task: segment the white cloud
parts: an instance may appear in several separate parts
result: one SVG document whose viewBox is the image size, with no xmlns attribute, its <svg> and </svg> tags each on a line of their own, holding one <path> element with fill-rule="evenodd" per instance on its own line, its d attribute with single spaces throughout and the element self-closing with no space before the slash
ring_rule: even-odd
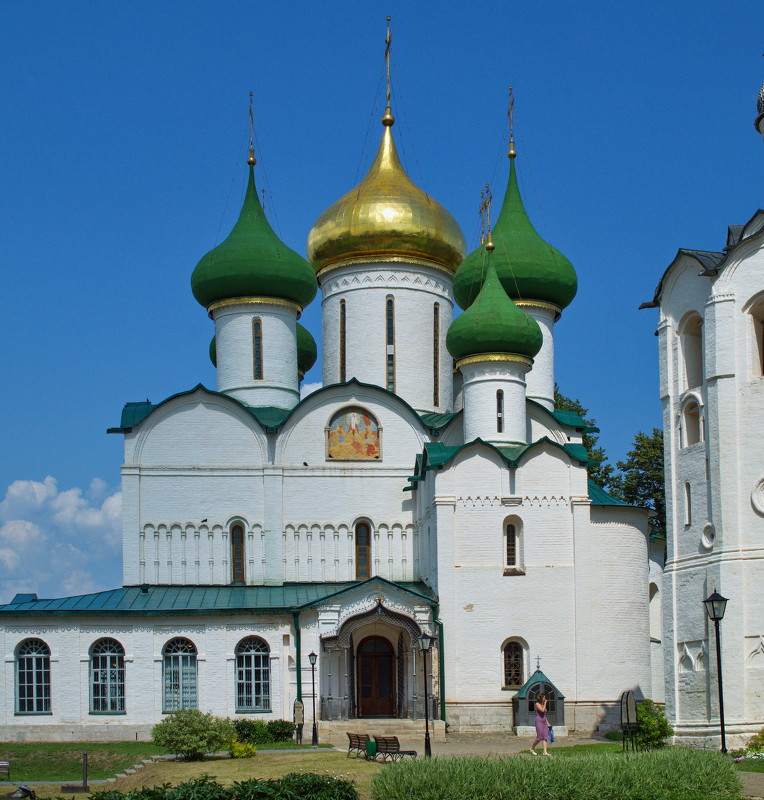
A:
<svg viewBox="0 0 764 800">
<path fill-rule="evenodd" d="M 16 480 L 8 488 L 0 506 L 0 602 L 7 602 L 18 592 L 35 592 L 41 597 L 55 597 L 92 592 L 121 585 L 121 492 L 113 491 L 102 479 L 94 478 L 86 490 L 77 487 L 60 490 L 55 478 L 48 476 L 44 481 Z"/>
<path fill-rule="evenodd" d="M 302 399 L 319 389 L 323 387 L 321 382 L 312 383 L 304 384 L 300 387 L 300 398 Z"/>
</svg>

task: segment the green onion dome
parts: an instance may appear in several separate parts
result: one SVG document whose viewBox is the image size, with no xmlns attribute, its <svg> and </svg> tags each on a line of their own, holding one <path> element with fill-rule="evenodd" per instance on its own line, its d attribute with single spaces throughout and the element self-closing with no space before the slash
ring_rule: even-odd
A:
<svg viewBox="0 0 764 800">
<path fill-rule="evenodd" d="M 317 361 L 317 346 L 315 340 L 307 329 L 297 322 L 296 327 L 297 359 L 298 365 L 298 373 L 303 377 Z"/>
<path fill-rule="evenodd" d="M 565 256 L 538 235 L 524 208 L 518 186 L 514 158 L 511 158 L 508 185 L 501 210 L 492 232 L 496 248 L 493 259 L 497 273 L 506 292 L 512 299 L 544 301 L 563 308 L 571 302 L 577 292 L 577 277 L 573 266 Z M 481 246 L 465 258 L 455 274 L 453 288 L 456 301 L 464 309 L 468 308 L 477 296 L 486 273 L 485 249 Z"/>
<path fill-rule="evenodd" d="M 446 342 L 447 348 L 454 359 L 458 360 L 471 356 L 486 354 L 507 354 L 525 356 L 532 359 L 542 347 L 542 332 L 537 322 L 511 300 L 503 288 L 493 263 L 492 252 L 488 254 L 485 280 L 475 300 L 449 327 Z"/>
<path fill-rule="evenodd" d="M 289 248 L 279 239 L 268 222 L 258 198 L 253 168 L 250 164 L 248 185 L 240 216 L 228 237 L 199 261 L 192 275 L 191 283 L 194 296 L 201 305 L 208 307 L 216 301 L 239 297 L 266 297 L 291 301 L 304 308 L 313 300 L 317 289 L 315 272 L 305 259 Z"/>
<path fill-rule="evenodd" d="M 210 342 L 209 349 L 209 356 L 213 366 L 217 368 L 216 338 L 217 337 L 213 336 Z"/>
</svg>

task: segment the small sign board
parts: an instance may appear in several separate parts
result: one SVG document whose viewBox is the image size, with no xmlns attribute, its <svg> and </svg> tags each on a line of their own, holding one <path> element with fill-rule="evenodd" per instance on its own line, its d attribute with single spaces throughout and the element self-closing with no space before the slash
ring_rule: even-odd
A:
<svg viewBox="0 0 764 800">
<path fill-rule="evenodd" d="M 298 699 L 294 701 L 293 716 L 293 721 L 295 725 L 300 725 L 304 724 L 304 705 L 302 701 Z"/>
</svg>

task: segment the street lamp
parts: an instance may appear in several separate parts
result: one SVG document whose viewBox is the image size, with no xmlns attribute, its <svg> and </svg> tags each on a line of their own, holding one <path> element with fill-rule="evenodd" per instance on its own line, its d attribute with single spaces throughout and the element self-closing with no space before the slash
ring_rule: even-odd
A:
<svg viewBox="0 0 764 800">
<path fill-rule="evenodd" d="M 721 738 L 721 752 L 726 754 L 727 750 L 726 746 L 722 680 L 722 663 L 721 659 L 719 626 L 720 622 L 724 616 L 728 599 L 725 598 L 715 590 L 703 603 L 708 617 L 714 622 L 715 628 L 719 703 Z"/>
<path fill-rule="evenodd" d="M 418 639 L 420 647 L 424 657 L 424 672 L 423 676 L 424 686 L 425 712 L 425 723 L 426 727 L 425 734 L 425 758 L 431 758 L 431 747 L 429 730 L 428 685 L 427 655 L 431 644 L 434 638 L 423 632 Z"/>
<path fill-rule="evenodd" d="M 315 688 L 315 666 L 317 659 L 317 655 L 315 652 L 311 652 L 308 657 L 311 665 L 312 679 L 312 704 L 313 714 L 312 737 L 312 748 L 318 748 L 318 732 L 316 719 Z"/>
</svg>

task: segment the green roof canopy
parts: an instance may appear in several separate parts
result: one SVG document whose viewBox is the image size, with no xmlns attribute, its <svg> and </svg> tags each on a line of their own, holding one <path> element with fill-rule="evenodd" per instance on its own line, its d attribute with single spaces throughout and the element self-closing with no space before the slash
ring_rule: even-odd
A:
<svg viewBox="0 0 764 800">
<path fill-rule="evenodd" d="M 254 176 L 254 167 L 250 166 L 247 190 L 239 219 L 226 239 L 202 258 L 194 270 L 191 280 L 193 294 L 199 303 L 206 307 L 217 301 L 237 297 L 265 297 L 289 300 L 304 308 L 313 300 L 317 289 L 315 272 L 305 259 L 289 248 L 279 239 L 268 222 L 257 195 Z"/>
<path fill-rule="evenodd" d="M 518 185 L 514 159 L 512 159 L 508 184 L 502 207 L 492 232 L 495 247 L 494 260 L 497 273 L 506 292 L 512 299 L 535 300 L 549 302 L 563 308 L 571 302 L 577 292 L 577 276 L 570 261 L 536 232 L 524 208 Z M 481 246 L 466 257 L 455 274 L 453 287 L 456 300 L 463 309 L 467 309 L 476 299 L 487 273 L 485 249 Z"/>
</svg>

